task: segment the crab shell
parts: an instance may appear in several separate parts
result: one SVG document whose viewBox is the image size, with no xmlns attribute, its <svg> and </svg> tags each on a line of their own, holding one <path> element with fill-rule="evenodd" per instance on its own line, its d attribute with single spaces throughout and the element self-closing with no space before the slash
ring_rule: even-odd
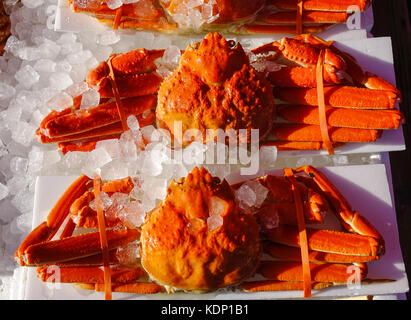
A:
<svg viewBox="0 0 411 320">
<path fill-rule="evenodd" d="M 273 124 L 275 113 L 274 98 L 271 85 L 264 77 L 250 66 L 248 57 L 239 43 L 234 46 L 232 42 L 228 42 L 219 33 L 210 33 L 199 43 L 189 45 L 181 58 L 179 66 L 161 85 L 158 94 L 158 100 L 156 115 L 158 127 L 166 129 L 183 145 L 189 144 L 190 140 L 175 129 L 175 121 L 182 121 L 182 133 L 186 133 L 187 130 L 194 129 L 201 133 L 203 142 L 215 141 L 215 130 L 221 129 L 226 132 L 232 128 L 237 134 L 240 129 L 248 129 L 247 142 L 250 142 L 250 129 L 260 129 L 260 140 L 269 132 Z"/>
<path fill-rule="evenodd" d="M 259 263 L 262 249 L 259 237 L 259 227 L 253 215 L 241 214 L 235 202 L 233 194 L 227 182 L 214 178 L 203 168 L 195 168 L 188 176 L 170 184 L 167 197 L 147 217 L 141 231 L 140 245 L 141 263 L 152 279 L 161 284 L 185 290 L 211 290 L 236 284 L 249 277 L 254 273 Z M 207 225 L 208 219 L 213 210 L 217 210 L 223 220 L 223 224 L 213 229 Z"/>
</svg>

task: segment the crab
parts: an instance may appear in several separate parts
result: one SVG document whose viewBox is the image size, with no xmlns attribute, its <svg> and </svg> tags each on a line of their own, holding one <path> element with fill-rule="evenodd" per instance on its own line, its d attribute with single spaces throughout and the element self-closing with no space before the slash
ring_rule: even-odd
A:
<svg viewBox="0 0 411 320">
<path fill-rule="evenodd" d="M 157 61 L 163 57 L 165 50 L 154 50 L 138 49 L 122 54 L 113 55 L 88 73 L 86 80 L 90 87 L 96 87 L 100 94 L 102 104 L 86 110 L 79 110 L 81 96 L 75 98 L 73 106 L 61 111 L 53 111 L 43 119 L 36 133 L 37 139 L 42 143 L 57 143 L 60 150 L 64 153 L 71 151 L 91 151 L 98 140 L 117 138 L 127 129 L 121 116 L 136 115 L 141 127 L 157 122 L 157 128 L 167 129 L 173 134 L 174 120 L 182 121 L 184 131 L 194 129 L 201 131 L 202 141 L 207 142 L 216 137 L 207 135 L 207 131 L 218 129 L 259 129 L 261 144 L 274 145 L 280 150 L 302 149 L 323 149 L 323 139 L 318 108 L 316 67 L 320 56 L 324 57 L 323 70 L 325 111 L 330 139 L 335 147 L 351 142 L 372 143 L 381 136 L 382 130 L 397 129 L 404 120 L 402 113 L 395 108 L 402 95 L 395 87 L 382 78 L 363 70 L 352 56 L 336 48 L 331 41 L 325 41 L 313 35 L 302 35 L 273 42 L 254 49 L 247 53 L 242 48 L 241 44 L 226 40 L 219 33 L 209 33 L 201 42 L 189 45 L 182 55 L 178 67 L 164 80 L 158 72 Z M 275 122 L 277 113 L 280 119 Z"/>
<path fill-rule="evenodd" d="M 196 167 L 186 176 L 170 183 L 166 197 L 151 211 L 146 214 L 142 223 L 135 223 L 139 205 L 130 197 L 135 210 L 128 210 L 126 215 L 121 207 L 105 210 L 105 229 L 98 228 L 98 213 L 91 203 L 94 199 L 93 181 L 85 176 L 79 177 L 64 193 L 50 212 L 46 221 L 33 230 L 21 244 L 15 255 L 16 261 L 22 266 L 37 267 L 37 274 L 41 281 L 75 283 L 85 289 L 146 294 L 181 291 L 204 292 L 227 288 L 249 291 L 301 290 L 304 285 L 301 269 L 303 265 L 299 248 L 302 244 L 297 226 L 299 214 L 311 228 L 306 228 L 309 260 L 305 262 L 311 270 L 311 277 L 308 285 L 314 290 L 347 283 L 349 275 L 347 268 L 356 267 L 358 280 L 368 283 L 380 280 L 367 279 L 367 262 L 379 259 L 385 252 L 384 239 L 368 220 L 351 208 L 349 203 L 322 173 L 313 167 L 305 166 L 294 170 L 288 169 L 286 176 L 268 175 L 232 185 L 213 176 L 203 167 Z M 137 180 L 129 178 L 105 182 L 100 189 L 109 197 L 129 196 Z M 234 195 L 250 184 L 257 184 L 260 198 L 256 203 L 248 204 Z M 333 231 L 324 229 L 324 219 L 332 210 L 341 222 L 344 231 Z M 103 257 L 98 234 L 105 231 L 107 239 L 107 257 Z M 105 287 L 102 264 L 110 266 L 111 288 Z M 75 231 L 94 228 L 83 234 L 72 235 Z M 298 198 L 302 201 L 302 212 L 298 213 Z M 262 251 L 272 257 L 262 258 Z M 295 190 L 300 196 L 292 196 Z"/>
<path fill-rule="evenodd" d="M 194 2 L 187 0 L 142 0 L 125 3 L 119 7 L 110 9 L 106 1 L 98 0 L 67 0 L 73 11 L 86 13 L 96 18 L 101 22 L 111 26 L 115 29 L 119 28 L 130 28 L 140 30 L 146 30 L 187 33 L 187 32 L 220 31 L 243 34 L 258 33 L 272 33 L 295 34 L 297 27 L 297 2 L 280 0 L 257 0 L 253 1 L 239 0 L 206 0 Z M 354 5 L 357 10 L 363 11 L 369 6 L 371 1 L 365 0 L 335 0 L 331 1 L 305 1 L 302 5 L 302 13 L 301 17 L 302 31 L 306 33 L 319 33 L 336 24 L 345 23 L 350 15 L 350 11 Z"/>
<path fill-rule="evenodd" d="M 0 55 L 3 55 L 5 46 L 8 38 L 11 34 L 11 25 L 9 16 L 7 14 L 4 9 L 3 3 L 1 3 L 0 6 Z"/>
</svg>

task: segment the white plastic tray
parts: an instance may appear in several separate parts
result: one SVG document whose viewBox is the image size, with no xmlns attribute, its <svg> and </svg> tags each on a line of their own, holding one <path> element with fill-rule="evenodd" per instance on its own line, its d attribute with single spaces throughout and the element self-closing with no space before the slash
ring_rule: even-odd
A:
<svg viewBox="0 0 411 320">
<path fill-rule="evenodd" d="M 390 283 L 363 285 L 359 289 L 343 286 L 313 292 L 313 298 L 329 298 L 341 296 L 372 295 L 382 295 L 402 293 L 409 291 L 407 277 L 400 247 L 395 211 L 393 207 L 385 166 L 383 164 L 373 165 L 332 167 L 319 169 L 335 184 L 356 210 L 362 214 L 380 231 L 386 242 L 386 253 L 380 260 L 369 263 L 369 278 L 375 278 L 391 279 L 396 281 Z M 80 290 L 69 284 L 49 284 L 41 282 L 36 276 L 35 268 L 28 268 L 26 280 L 21 283 L 23 296 L 26 299 L 103 299 L 105 294 Z M 301 298 L 302 294 L 299 290 L 278 292 L 249 293 L 237 292 L 223 292 L 204 294 L 177 294 L 137 295 L 114 293 L 113 299 L 249 299 L 280 299 Z M 38 177 L 36 185 L 33 219 L 33 227 L 44 221 L 47 214 L 59 197 L 76 177 Z"/>
</svg>

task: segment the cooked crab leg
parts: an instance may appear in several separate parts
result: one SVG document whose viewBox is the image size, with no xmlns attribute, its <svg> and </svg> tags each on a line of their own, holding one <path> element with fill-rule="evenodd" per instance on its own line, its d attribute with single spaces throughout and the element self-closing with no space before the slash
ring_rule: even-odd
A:
<svg viewBox="0 0 411 320">
<path fill-rule="evenodd" d="M 264 280 L 258 281 L 248 281 L 241 284 L 241 287 L 244 291 L 249 292 L 276 291 L 284 291 L 303 290 L 304 286 L 303 281 L 286 281 Z M 312 282 L 311 285 L 313 290 L 320 290 L 337 285 L 331 282 Z"/>
<path fill-rule="evenodd" d="M 324 149 L 324 145 L 322 142 L 318 141 L 290 141 L 272 140 L 268 140 L 260 143 L 261 146 L 276 146 L 278 150 L 282 151 L 297 150 L 322 150 Z M 336 142 L 333 143 L 334 148 L 340 147 L 340 146 L 344 145 L 344 143 Z"/>
<path fill-rule="evenodd" d="M 93 228 L 98 228 L 97 217 L 97 212 L 89 207 L 89 203 L 95 199 L 93 191 L 87 191 L 73 203 L 70 209 L 70 216 L 73 221 L 75 221 L 78 227 Z M 122 179 L 118 180 L 114 180 L 108 183 L 103 184 L 102 191 L 106 193 L 110 196 L 116 192 L 121 193 L 128 194 L 133 190 L 134 184 L 129 177 Z M 106 227 L 113 227 L 119 224 L 119 219 L 111 216 L 109 220 L 106 214 Z"/>
<path fill-rule="evenodd" d="M 256 214 L 259 219 L 262 226 L 265 227 L 267 223 L 269 225 L 274 222 L 272 221 L 276 221 L 280 224 L 297 225 L 297 216 L 295 203 L 281 202 L 267 202 L 261 206 Z M 306 223 L 323 223 L 323 217 L 328 211 L 323 211 L 317 208 L 313 208 L 312 204 L 308 202 L 304 202 L 304 214 Z"/>
<path fill-rule="evenodd" d="M 403 121 L 404 117 L 400 111 L 396 110 L 356 110 L 344 108 L 333 108 L 330 107 L 326 108 L 327 120 L 328 125 L 334 127 L 345 127 L 369 129 L 397 129 Z M 277 108 L 278 114 L 284 119 L 291 122 L 304 124 L 320 125 L 318 107 L 311 106 L 289 105 L 279 105 Z"/>
<path fill-rule="evenodd" d="M 156 93 L 163 79 L 154 72 L 156 69 L 155 60 L 163 56 L 165 50 L 154 50 L 138 49 L 122 54 L 115 55 L 111 60 L 113 70 L 116 81 L 121 97 L 131 97 L 152 94 Z M 105 60 L 95 68 L 90 70 L 86 78 L 86 82 L 91 86 L 97 85 L 100 96 L 104 98 L 113 97 L 112 85 L 109 76 L 110 71 L 107 63 Z"/>
<path fill-rule="evenodd" d="M 67 261 L 78 258 L 90 256 L 101 253 L 101 249 L 99 241 L 99 231 L 87 234 L 46 242 L 30 245 L 24 252 L 21 258 L 23 259 L 25 265 L 32 266 L 48 264 L 61 261 Z M 109 249 L 117 248 L 137 239 L 140 235 L 139 231 L 132 229 L 127 229 L 125 230 L 107 230 L 107 239 Z"/>
<path fill-rule="evenodd" d="M 91 128 L 97 128 L 121 121 L 120 119 L 115 102 L 109 102 L 89 109 L 79 110 L 77 112 L 68 114 L 49 120 L 44 127 L 45 133 L 50 137 L 59 137 L 69 135 L 75 133 L 79 133 L 87 131 Z M 141 114 L 146 110 L 153 108 L 156 103 L 156 97 L 151 95 L 147 96 L 135 97 L 122 100 L 124 111 L 126 115 L 137 115 Z"/>
<path fill-rule="evenodd" d="M 98 141 L 114 139 L 119 139 L 121 135 L 120 133 L 116 134 L 104 136 L 101 136 L 78 141 L 74 142 L 73 141 L 63 142 L 58 143 L 57 146 L 58 150 L 64 155 L 68 152 L 79 151 L 88 152 L 94 150 Z"/>
<path fill-rule="evenodd" d="M 303 166 L 295 169 L 295 173 L 304 172 L 310 176 L 326 195 L 332 205 L 337 213 L 337 216 L 340 220 L 347 231 L 367 236 L 372 237 L 379 242 L 379 246 L 384 252 L 384 239 L 372 224 L 360 214 L 358 212 L 353 210 L 349 203 L 335 186 L 326 178 L 324 174 L 311 166 Z"/>
<path fill-rule="evenodd" d="M 303 24 L 324 23 L 346 23 L 348 15 L 346 12 L 335 12 L 313 11 L 304 11 L 302 16 L 302 20 Z M 296 23 L 296 12 L 292 11 L 284 11 L 282 12 L 276 12 L 267 14 L 263 14 L 259 16 L 258 21 L 264 22 L 270 24 L 283 24 L 292 25 Z"/>
<path fill-rule="evenodd" d="M 15 258 L 21 265 L 25 265 L 26 263 L 25 255 L 28 248 L 35 244 L 52 239 L 68 215 L 71 204 L 83 193 L 88 189 L 91 180 L 86 175 L 82 175 L 72 183 L 59 199 L 50 212 L 47 217 L 47 220 L 41 224 L 30 233 L 20 245 L 15 254 Z"/>
<path fill-rule="evenodd" d="M 260 24 L 256 22 L 256 23 L 246 25 L 235 28 L 233 31 L 242 34 L 254 33 L 261 34 L 295 34 L 296 30 L 296 26 L 290 25 L 278 25 Z M 329 24 L 323 23 L 325 24 L 311 25 L 303 25 L 303 33 L 313 34 L 322 32 L 334 25 L 335 24 Z"/>
<path fill-rule="evenodd" d="M 328 87 L 324 87 L 324 95 L 326 105 L 334 107 L 342 107 L 364 109 L 393 109 L 399 98 L 395 92 L 382 90 L 374 90 L 366 88 L 361 88 L 346 86 L 330 86 Z M 275 88 L 275 97 L 285 102 L 295 104 L 317 106 L 318 104 L 316 88 Z"/>
<path fill-rule="evenodd" d="M 38 130 L 36 133 L 36 137 L 41 143 L 45 143 L 66 142 L 73 141 L 74 144 L 78 140 L 83 140 L 92 138 L 105 137 L 109 137 L 115 135 L 119 135 L 125 131 L 120 121 L 101 127 L 95 128 L 91 128 L 90 130 L 79 133 L 76 133 L 63 136 L 55 137 L 51 138 L 42 133 L 42 130 Z M 148 115 L 146 113 L 148 110 L 146 112 L 137 116 L 138 122 L 139 120 L 140 127 L 144 127 L 153 123 L 155 119 L 155 114 L 150 111 Z"/>
<path fill-rule="evenodd" d="M 344 263 L 369 262 L 370 261 L 377 260 L 381 257 L 377 256 L 366 256 L 350 255 L 340 254 L 325 252 L 310 250 L 309 253 L 309 261 L 312 262 Z M 299 248 L 293 247 L 288 246 L 270 242 L 267 242 L 264 246 L 264 251 L 277 260 L 298 262 L 301 261 L 301 252 Z"/>
<path fill-rule="evenodd" d="M 133 282 L 135 283 L 121 284 L 112 284 L 112 292 L 134 293 L 141 294 L 153 294 L 160 293 L 165 291 L 164 287 L 161 286 L 155 283 L 145 282 Z M 83 289 L 99 291 L 104 291 L 104 285 L 100 284 L 91 284 L 77 283 L 76 285 Z"/>
<path fill-rule="evenodd" d="M 338 11 L 342 12 L 346 12 L 349 7 L 355 5 L 359 7 L 361 11 L 364 11 L 368 3 L 368 0 L 339 0 L 335 1 L 323 0 L 305 0 L 303 3 L 303 9 L 306 10 Z M 280 9 L 292 10 L 296 10 L 297 6 L 296 1 L 282 0 L 268 0 L 268 5 L 273 5 Z"/>
<path fill-rule="evenodd" d="M 302 281 L 302 267 L 301 263 L 297 262 L 269 261 L 262 261 L 258 272 L 268 279 L 282 281 Z M 351 265 L 324 263 L 309 263 L 313 282 L 328 282 L 347 283 L 352 276 L 352 272 L 348 272 Z M 367 273 L 367 268 L 365 264 L 358 264 L 355 271 L 358 272 L 359 280 L 364 279 Z"/>
<path fill-rule="evenodd" d="M 99 267 L 71 267 L 49 266 L 47 267 L 41 267 L 37 268 L 37 277 L 46 282 L 76 283 L 95 283 L 104 284 L 104 279 L 103 270 Z M 140 267 L 123 267 L 119 268 L 111 268 L 111 278 L 113 283 L 128 283 L 136 281 L 146 274 L 144 270 Z"/>
<path fill-rule="evenodd" d="M 334 231 L 307 228 L 307 236 L 309 249 L 312 250 L 333 253 L 352 255 L 369 256 L 373 256 L 380 255 L 384 249 L 382 244 L 376 239 L 372 237 L 356 234 Z M 299 238 L 298 231 L 295 227 L 283 225 L 281 225 L 276 228 L 268 230 L 265 233 L 268 239 L 274 242 L 294 247 L 299 247 Z"/>
<path fill-rule="evenodd" d="M 321 142 L 322 140 L 320 125 L 290 124 L 292 123 L 278 123 L 273 127 L 272 132 L 277 139 L 283 141 L 314 141 Z M 329 130 L 330 139 L 334 142 L 374 142 L 382 135 L 382 130 L 350 128 L 346 128 L 330 127 Z"/>
</svg>

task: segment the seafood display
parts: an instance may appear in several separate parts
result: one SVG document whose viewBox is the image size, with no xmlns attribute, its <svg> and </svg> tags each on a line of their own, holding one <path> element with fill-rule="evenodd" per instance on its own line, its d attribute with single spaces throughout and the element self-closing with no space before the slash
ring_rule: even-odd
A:
<svg viewBox="0 0 411 320">
<path fill-rule="evenodd" d="M 261 145 L 276 145 L 279 150 L 303 149 L 318 150 L 324 148 L 324 137 L 321 130 L 325 127 L 333 147 L 352 142 L 368 143 L 376 141 L 381 135 L 383 130 L 397 129 L 403 121 L 403 114 L 395 108 L 402 95 L 394 86 L 382 78 L 363 70 L 352 56 L 336 48 L 332 43 L 311 35 L 303 35 L 282 39 L 245 52 L 240 43 L 226 40 L 219 33 L 209 33 L 201 42 L 189 45 L 182 55 L 178 67 L 164 80 L 158 71 L 157 63 L 166 51 L 138 49 L 122 54 L 113 55 L 88 73 L 86 81 L 90 87 L 97 87 L 101 104 L 88 109 L 80 109 L 81 95 L 74 99 L 74 105 L 62 111 L 53 111 L 45 117 L 36 133 L 37 139 L 42 143 L 57 143 L 61 152 L 93 150 L 97 140 L 117 138 L 127 129 L 124 119 L 134 114 L 140 122 L 140 127 L 156 122 L 158 128 L 165 129 L 182 143 L 173 128 L 174 121 L 182 121 L 183 131 L 194 129 L 201 132 L 203 142 L 212 141 L 215 137 L 206 134 L 211 129 L 235 130 L 244 129 L 259 129 Z M 319 113 L 319 95 L 324 95 L 325 110 Z M 316 76 L 319 58 L 323 60 L 323 72 Z M 318 94 L 317 81 L 321 78 L 324 87 L 322 94 Z M 326 121 L 320 119 L 323 114 Z"/>
<path fill-rule="evenodd" d="M 298 25 L 301 24 L 301 33 L 319 33 L 336 24 L 346 23 L 349 16 L 355 11 L 363 11 L 369 6 L 371 1 L 363 0 L 301 1 L 301 6 L 298 10 L 298 1 L 280 0 L 258 0 L 254 1 L 224 0 L 166 0 L 126 0 L 122 1 L 82 0 L 68 0 L 69 5 L 73 11 L 87 14 L 96 18 L 101 22 L 114 28 L 128 28 L 140 30 L 149 30 L 167 32 L 190 33 L 195 32 L 214 31 L 227 32 L 239 34 L 270 33 L 296 34 Z"/>
<path fill-rule="evenodd" d="M 301 290 L 307 285 L 314 290 L 346 284 L 352 275 L 347 269 L 354 270 L 358 280 L 365 284 L 386 281 L 367 278 L 367 263 L 381 258 L 385 251 L 384 240 L 378 231 L 359 213 L 352 209 L 349 203 L 321 172 L 310 166 L 293 169 L 285 169 L 285 176 L 269 175 L 231 185 L 212 176 L 203 168 L 194 168 L 186 177 L 170 183 L 166 197 L 150 213 L 142 213 L 133 197 L 133 189 L 138 180 L 129 178 L 102 183 L 100 195 L 111 200 L 111 204 L 105 211 L 105 227 L 100 228 L 93 181 L 85 176 L 78 177 L 64 193 L 49 213 L 47 220 L 34 229 L 21 244 L 14 256 L 21 266 L 37 267 L 37 276 L 43 281 L 73 283 L 85 289 L 144 294 L 185 291 L 205 292 L 222 288 L 251 292 L 256 291 Z M 252 183 L 260 196 L 256 202 L 250 203 L 240 196 Z M 326 229 L 324 221 L 332 211 L 341 223 L 341 230 Z M 111 287 L 104 279 L 101 265 L 110 265 Z M 102 231 L 107 235 L 107 251 L 105 256 L 99 241 Z M 307 241 L 302 238 L 298 227 L 302 218 Z M 304 279 L 301 269 L 307 267 L 311 270 L 309 280 Z M 300 248 L 307 244 L 307 260 L 303 259 Z M 127 200 L 122 206 L 114 203 L 122 198 Z"/>
</svg>

